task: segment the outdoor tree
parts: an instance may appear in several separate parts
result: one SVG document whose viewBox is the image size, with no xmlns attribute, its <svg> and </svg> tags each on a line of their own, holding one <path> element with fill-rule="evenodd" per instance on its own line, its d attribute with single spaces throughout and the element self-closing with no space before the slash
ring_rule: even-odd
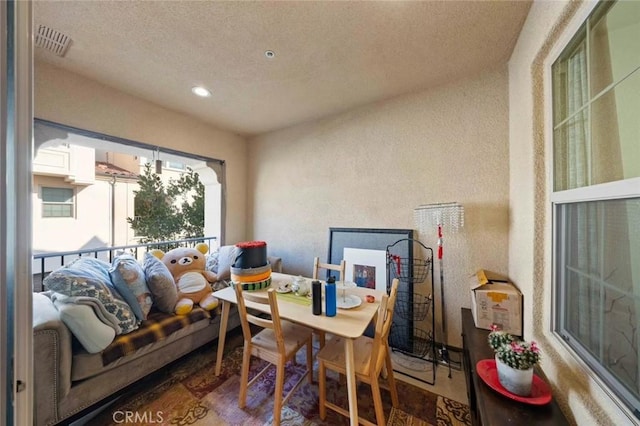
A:
<svg viewBox="0 0 640 426">
<path fill-rule="evenodd" d="M 182 218 L 181 231 L 185 238 L 190 238 L 199 237 L 204 235 L 204 185 L 200 182 L 198 174 L 188 167 L 187 172 L 182 174 L 178 180 L 171 182 L 167 191 L 169 197 L 181 200 L 180 205 L 180 213 Z"/>
<path fill-rule="evenodd" d="M 139 189 L 135 192 L 134 218 L 128 217 L 127 221 L 137 234 L 141 236 L 142 243 L 182 239 L 202 236 L 204 231 L 204 185 L 200 182 L 198 174 L 189 168 L 177 179 L 171 179 L 166 186 L 158 175 L 152 171 L 151 164 L 147 163 L 138 179 Z"/>
</svg>

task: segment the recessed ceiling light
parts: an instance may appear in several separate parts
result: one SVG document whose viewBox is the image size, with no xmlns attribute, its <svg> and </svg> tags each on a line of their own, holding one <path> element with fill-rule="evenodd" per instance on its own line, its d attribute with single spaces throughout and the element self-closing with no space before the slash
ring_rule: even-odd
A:
<svg viewBox="0 0 640 426">
<path fill-rule="evenodd" d="M 207 89 L 201 86 L 195 86 L 191 89 L 194 94 L 201 97 L 207 97 L 211 96 L 211 92 Z"/>
<path fill-rule="evenodd" d="M 274 58 L 275 56 L 275 52 L 271 50 L 267 50 L 266 52 L 265 50 L 265 56 L 270 59 Z"/>
</svg>

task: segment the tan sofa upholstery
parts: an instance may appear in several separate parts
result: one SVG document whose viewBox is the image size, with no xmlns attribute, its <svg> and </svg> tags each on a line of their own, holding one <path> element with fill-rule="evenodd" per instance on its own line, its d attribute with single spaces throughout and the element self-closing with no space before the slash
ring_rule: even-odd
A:
<svg viewBox="0 0 640 426">
<path fill-rule="evenodd" d="M 220 315 L 216 312 L 211 318 L 202 319 L 182 327 L 165 338 L 154 341 L 103 366 L 103 353 L 90 354 L 81 346 L 61 319 L 59 311 L 46 293 L 33 293 L 34 372 L 35 383 L 34 400 L 34 425 L 39 426 L 56 424 L 79 416 L 90 408 L 95 408 L 108 401 L 113 394 L 199 347 L 217 339 L 219 332 Z M 231 330 L 240 324 L 235 305 L 231 310 L 227 330 Z M 269 261 L 274 272 L 282 272 L 282 262 L 280 258 L 270 256 Z M 215 290 L 228 285 L 228 277 L 213 285 Z M 215 350 L 213 344 L 211 350 Z"/>
<path fill-rule="evenodd" d="M 106 401 L 111 395 L 197 348 L 218 338 L 220 315 L 216 314 L 209 318 L 192 323 L 162 339 L 149 344 L 102 367 L 101 354 L 90 354 L 74 341 L 72 334 L 62 321 L 58 311 L 48 296 L 43 293 L 33 293 L 34 375 L 35 382 L 34 403 L 34 424 L 38 426 L 51 425 L 62 422 L 90 407 Z M 227 330 L 231 330 L 239 325 L 237 310 L 233 308 L 230 315 Z M 211 351 L 216 350 L 212 344 Z"/>
</svg>

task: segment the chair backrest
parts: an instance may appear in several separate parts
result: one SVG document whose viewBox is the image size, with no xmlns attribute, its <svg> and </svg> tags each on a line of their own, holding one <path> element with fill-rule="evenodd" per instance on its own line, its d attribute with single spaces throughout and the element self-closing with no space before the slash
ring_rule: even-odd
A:
<svg viewBox="0 0 640 426">
<path fill-rule="evenodd" d="M 342 260 L 339 265 L 326 263 L 321 263 L 319 257 L 314 257 L 313 279 L 315 280 L 319 279 L 318 270 L 323 269 L 333 271 L 337 271 L 339 274 L 337 281 L 341 281 L 345 280 L 345 276 L 346 264 L 345 260 Z"/>
<path fill-rule="evenodd" d="M 399 283 L 399 279 L 393 279 L 389 295 L 384 295 L 380 305 L 377 316 L 373 341 L 370 369 L 374 369 L 378 371 L 384 361 L 381 351 L 385 350 L 388 343 L 388 339 L 393 319 Z"/>
<path fill-rule="evenodd" d="M 386 317 L 383 326 L 383 334 L 382 338 L 384 342 L 388 341 L 388 335 L 389 337 L 393 317 L 395 309 L 395 305 L 397 297 L 399 284 L 399 278 L 393 278 L 392 283 L 389 295 L 389 300 L 386 313 Z"/>
<path fill-rule="evenodd" d="M 239 315 L 243 332 L 244 341 L 251 341 L 252 336 L 249 324 L 253 324 L 263 328 L 268 328 L 273 330 L 280 353 L 284 353 L 284 341 L 279 314 L 276 294 L 273 288 L 269 288 L 266 293 L 262 291 L 256 293 L 252 293 L 243 291 L 240 284 L 236 284 L 235 289 Z M 258 304 L 269 305 L 271 319 L 259 317 L 248 312 L 246 307 L 245 300 L 253 302 Z"/>
</svg>

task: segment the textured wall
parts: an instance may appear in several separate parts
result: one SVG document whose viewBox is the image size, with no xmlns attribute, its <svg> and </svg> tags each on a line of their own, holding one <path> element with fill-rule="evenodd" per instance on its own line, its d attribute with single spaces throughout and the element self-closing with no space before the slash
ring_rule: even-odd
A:
<svg viewBox="0 0 640 426">
<path fill-rule="evenodd" d="M 445 235 L 445 294 L 449 343 L 460 347 L 460 306 L 470 307 L 469 275 L 482 268 L 506 273 L 508 232 L 508 94 L 506 66 L 453 84 L 363 107 L 332 117 L 261 136 L 249 142 L 249 236 L 268 241 L 270 254 L 283 257 L 286 272 L 310 275 L 314 256 L 326 259 L 328 247 L 328 228 L 333 227 L 395 228 L 414 228 L 413 209 L 420 204 L 457 201 L 465 206 L 465 226 L 461 234 Z M 427 246 L 436 247 L 436 229 L 419 237 Z M 436 289 L 439 274 L 436 264 Z"/>
<path fill-rule="evenodd" d="M 169 110 L 101 84 L 42 62 L 37 62 L 35 66 L 34 89 L 35 117 L 97 132 L 158 146 L 219 159 L 226 160 L 227 182 L 227 209 L 226 236 L 228 241 L 237 241 L 245 238 L 246 210 L 246 141 L 237 135 L 219 130 L 189 116 Z M 201 100 L 194 98 L 194 102 Z"/>
<path fill-rule="evenodd" d="M 97 179 L 93 185 L 75 187 L 67 183 L 61 177 L 45 176 L 34 176 L 32 191 L 32 204 L 36 216 L 33 221 L 33 250 L 37 252 L 54 251 L 67 251 L 82 248 L 96 247 L 102 244 L 108 244 L 110 240 L 110 218 L 111 210 L 110 205 L 111 195 L 109 182 Z M 42 218 L 42 211 L 41 190 L 43 186 L 72 188 L 76 189 L 75 212 L 75 218 Z"/>
<path fill-rule="evenodd" d="M 542 366 L 554 389 L 554 394 L 571 420 L 580 425 L 631 424 L 630 420 L 596 382 L 590 378 L 588 371 L 566 350 L 561 340 L 551 333 L 551 225 L 548 175 L 550 155 L 549 119 L 544 115 L 550 104 L 547 97 L 549 84 L 545 76 L 546 62 L 576 29 L 576 24 L 584 20 L 589 5 L 578 2 L 557 2 L 535 1 L 531 9 L 509 63 L 509 79 L 510 199 L 511 221 L 509 240 L 509 275 L 525 294 L 525 336 L 538 341 L 543 351 Z"/>
</svg>

